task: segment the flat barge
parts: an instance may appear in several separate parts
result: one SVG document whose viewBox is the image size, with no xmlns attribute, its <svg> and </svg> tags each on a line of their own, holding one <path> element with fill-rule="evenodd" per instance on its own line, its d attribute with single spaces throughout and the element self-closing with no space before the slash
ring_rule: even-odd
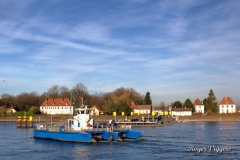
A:
<svg viewBox="0 0 240 160">
<path fill-rule="evenodd" d="M 77 115 L 72 119 L 68 119 L 68 121 L 66 124 L 58 126 L 59 125 L 46 125 L 36 124 L 37 127 L 34 131 L 34 138 L 49 139 L 57 140 L 62 141 L 87 142 L 95 143 L 103 141 L 116 141 L 120 142 L 128 139 L 145 140 L 145 137 L 142 136 L 141 132 L 139 132 L 131 130 L 131 125 L 121 125 L 116 124 L 114 120 L 110 120 L 107 125 L 103 126 L 96 126 L 94 123 L 94 119 L 90 119 L 90 110 L 92 110 L 86 107 L 88 106 L 84 106 L 81 108 L 76 109 L 77 113 Z"/>
</svg>

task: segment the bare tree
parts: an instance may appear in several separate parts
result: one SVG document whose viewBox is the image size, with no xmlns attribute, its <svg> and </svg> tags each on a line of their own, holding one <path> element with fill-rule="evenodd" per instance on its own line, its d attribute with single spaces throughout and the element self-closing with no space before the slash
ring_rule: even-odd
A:
<svg viewBox="0 0 240 160">
<path fill-rule="evenodd" d="M 84 104 L 88 104 L 90 101 L 88 91 L 86 86 L 81 83 L 79 83 L 74 87 L 76 94 L 76 101 L 78 106 L 81 106 L 82 104 L 82 99 Z"/>
<path fill-rule="evenodd" d="M 59 91 L 59 97 L 64 98 L 70 98 L 70 92 L 68 88 L 69 87 L 64 86 L 60 86 Z"/>
<path fill-rule="evenodd" d="M 33 93 L 22 93 L 20 94 L 16 97 L 17 105 L 16 105 L 19 110 L 22 111 L 27 111 L 33 106 L 37 106 L 39 103 L 39 95 L 35 92 L 31 92 Z"/>
<path fill-rule="evenodd" d="M 48 97 L 48 92 L 45 92 L 39 96 L 38 105 L 36 106 L 41 106 L 41 105 L 49 96 Z"/>
<path fill-rule="evenodd" d="M 104 104 L 103 94 L 99 93 L 101 94 L 98 93 L 94 93 L 96 94 L 90 95 L 90 100 L 89 105 L 91 106 L 96 105 L 100 107 L 102 107 Z"/>
<path fill-rule="evenodd" d="M 12 95 L 8 94 L 4 93 L 6 94 L 1 95 L 1 105 L 5 106 L 7 108 L 14 107 L 16 104 L 16 98 Z"/>
<path fill-rule="evenodd" d="M 59 85 L 53 85 L 52 87 L 48 89 L 48 94 L 49 98 L 58 98 L 59 96 L 60 90 Z"/>
<path fill-rule="evenodd" d="M 161 102 L 160 105 L 160 109 L 162 110 L 166 109 L 164 108 L 165 106 L 165 102 Z"/>
</svg>

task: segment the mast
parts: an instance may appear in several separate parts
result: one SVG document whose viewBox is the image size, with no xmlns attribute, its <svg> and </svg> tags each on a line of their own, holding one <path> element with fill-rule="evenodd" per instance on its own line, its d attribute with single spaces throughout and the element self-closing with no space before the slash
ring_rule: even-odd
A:
<svg viewBox="0 0 240 160">
<path fill-rule="evenodd" d="M 73 114 L 76 114 L 77 103 L 76 102 L 76 92 L 74 88 L 70 91 L 71 101 L 71 103 L 73 107 Z"/>
</svg>

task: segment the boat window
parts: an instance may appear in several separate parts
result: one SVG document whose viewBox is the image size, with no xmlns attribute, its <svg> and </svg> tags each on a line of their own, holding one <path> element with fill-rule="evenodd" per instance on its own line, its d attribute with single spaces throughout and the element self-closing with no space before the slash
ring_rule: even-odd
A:
<svg viewBox="0 0 240 160">
<path fill-rule="evenodd" d="M 84 110 L 80 112 L 82 113 L 80 114 L 84 114 Z"/>
<path fill-rule="evenodd" d="M 77 114 L 80 114 L 79 110 L 76 110 Z"/>
<path fill-rule="evenodd" d="M 86 110 L 86 114 L 89 114 L 89 110 Z"/>
</svg>

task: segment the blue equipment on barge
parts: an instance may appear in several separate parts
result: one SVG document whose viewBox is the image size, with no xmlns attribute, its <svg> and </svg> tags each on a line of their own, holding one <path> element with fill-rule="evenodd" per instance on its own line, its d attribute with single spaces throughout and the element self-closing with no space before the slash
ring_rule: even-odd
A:
<svg viewBox="0 0 240 160">
<path fill-rule="evenodd" d="M 90 142 L 95 143 L 99 141 L 118 141 L 120 142 L 126 139 L 133 139 L 146 140 L 144 139 L 146 138 L 142 137 L 141 132 L 133 131 L 131 130 L 131 126 L 125 126 L 127 125 L 119 126 L 115 125 L 113 120 L 108 121 L 108 123 L 104 128 L 103 126 L 99 128 L 94 125 L 94 119 L 90 119 L 90 113 L 91 109 L 86 106 L 81 107 L 83 108 L 76 108 L 77 114 L 73 119 L 68 119 L 68 123 L 64 125 L 60 126 L 54 125 L 37 125 L 36 129 L 34 131 L 34 138 L 50 139 L 63 141 L 86 142 Z"/>
</svg>

